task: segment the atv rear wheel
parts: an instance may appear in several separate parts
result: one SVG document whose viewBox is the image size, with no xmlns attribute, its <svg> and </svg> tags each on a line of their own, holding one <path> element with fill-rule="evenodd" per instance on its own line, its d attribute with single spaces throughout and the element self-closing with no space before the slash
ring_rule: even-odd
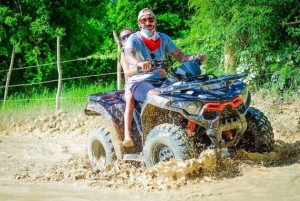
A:
<svg viewBox="0 0 300 201">
<path fill-rule="evenodd" d="M 110 137 L 110 132 L 106 129 L 103 127 L 97 127 L 92 130 L 89 136 L 88 141 L 88 153 L 89 159 L 93 168 L 100 168 L 105 166 L 111 163 L 116 160 L 116 156 L 115 153 Z"/>
<path fill-rule="evenodd" d="M 163 124 L 157 126 L 152 130 L 151 130 L 146 139 L 144 149 L 144 158 L 147 168 L 154 166 L 162 161 L 165 162 L 170 160 L 174 158 L 177 159 L 187 159 L 195 157 L 195 150 L 194 143 L 188 137 L 187 133 L 181 127 L 170 124 Z"/>
<path fill-rule="evenodd" d="M 268 152 L 272 151 L 274 147 L 274 135 L 272 127 L 269 121 L 265 115 L 262 112 L 257 109 L 250 107 L 246 115 L 247 125 L 248 125 L 243 137 L 236 147 L 241 148 L 242 148 L 250 152 L 260 152 L 258 153 Z"/>
</svg>

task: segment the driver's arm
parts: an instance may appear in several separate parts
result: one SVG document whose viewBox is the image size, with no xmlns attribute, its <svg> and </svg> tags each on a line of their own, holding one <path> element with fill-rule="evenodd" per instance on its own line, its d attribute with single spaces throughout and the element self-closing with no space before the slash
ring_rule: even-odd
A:
<svg viewBox="0 0 300 201">
<path fill-rule="evenodd" d="M 189 61 L 189 60 L 191 56 L 182 52 L 180 49 L 177 48 L 175 49 L 171 52 L 170 51 L 170 56 L 171 56 L 178 61 L 178 62 L 183 63 L 187 61 Z"/>
<path fill-rule="evenodd" d="M 128 63 L 135 66 L 140 67 L 140 70 L 143 71 L 147 71 L 151 70 L 151 65 L 149 61 L 140 61 L 135 58 L 135 51 L 131 48 L 125 48 L 125 58 Z"/>
<path fill-rule="evenodd" d="M 177 48 L 175 49 L 171 52 L 170 53 L 171 56 L 178 61 L 182 63 L 186 62 L 187 61 L 191 60 L 195 57 L 190 55 L 189 55 L 182 52 L 180 49 Z M 205 62 L 206 60 L 206 55 L 202 54 L 198 54 L 197 56 L 201 56 L 202 58 L 202 62 Z"/>
</svg>

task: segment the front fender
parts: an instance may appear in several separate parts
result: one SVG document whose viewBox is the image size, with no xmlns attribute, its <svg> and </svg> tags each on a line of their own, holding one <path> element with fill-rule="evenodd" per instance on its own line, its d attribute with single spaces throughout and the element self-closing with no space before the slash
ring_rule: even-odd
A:
<svg viewBox="0 0 300 201">
<path fill-rule="evenodd" d="M 164 109 L 164 105 L 168 103 L 170 101 L 169 100 L 160 96 L 148 94 L 147 98 L 142 107 L 141 116 L 141 120 L 143 131 L 143 139 L 146 139 L 146 137 L 151 130 L 156 126 L 165 123 L 171 123 L 170 121 L 171 119 L 167 115 L 171 112 L 168 110 Z"/>
</svg>

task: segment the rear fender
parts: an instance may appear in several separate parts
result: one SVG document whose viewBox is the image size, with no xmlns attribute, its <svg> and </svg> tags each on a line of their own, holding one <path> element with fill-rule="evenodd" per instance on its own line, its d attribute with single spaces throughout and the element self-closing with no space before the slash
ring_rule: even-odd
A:
<svg viewBox="0 0 300 201">
<path fill-rule="evenodd" d="M 101 93 L 88 95 L 89 102 L 86 105 L 84 112 L 87 115 L 98 116 L 102 116 L 106 120 L 105 125 L 110 131 L 110 135 L 115 151 L 116 155 L 118 159 L 122 159 L 122 157 L 125 153 L 122 145 L 123 137 L 123 125 L 124 127 L 123 120 L 123 111 L 125 108 L 125 102 L 119 97 L 124 93 L 124 89 L 123 91 L 117 91 Z"/>
</svg>

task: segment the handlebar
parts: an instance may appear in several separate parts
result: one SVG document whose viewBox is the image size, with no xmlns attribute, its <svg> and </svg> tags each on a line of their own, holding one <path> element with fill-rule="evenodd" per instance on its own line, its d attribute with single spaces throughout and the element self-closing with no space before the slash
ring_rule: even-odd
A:
<svg viewBox="0 0 300 201">
<path fill-rule="evenodd" d="M 152 66 L 151 70 L 147 71 L 144 72 L 147 72 L 152 71 L 158 69 L 166 69 L 172 66 L 170 65 L 169 64 L 167 60 L 158 60 L 152 59 L 151 61 L 150 59 L 151 68 Z M 140 72 L 142 68 L 140 66 L 136 67 L 139 69 Z"/>
<path fill-rule="evenodd" d="M 176 79 L 181 80 L 185 78 L 177 74 L 169 63 L 168 60 L 162 59 L 164 60 L 158 60 L 154 59 L 154 57 L 151 57 L 152 59 L 149 61 L 151 65 L 151 69 L 148 71 L 142 71 L 145 73 L 151 72 L 151 71 L 159 69 L 163 69 L 169 72 L 172 76 L 178 78 Z M 196 55 L 198 56 L 194 56 L 192 60 L 186 62 L 191 62 L 195 64 L 195 65 L 199 67 L 195 67 L 200 69 L 201 63 L 204 57 Z M 141 67 L 137 67 L 139 72 L 140 71 L 143 69 Z M 199 75 L 200 73 L 202 71 L 199 71 Z"/>
<path fill-rule="evenodd" d="M 150 62 L 153 69 L 158 69 L 162 68 L 163 69 L 169 67 L 170 67 L 170 66 L 167 60 L 158 60 L 152 59 Z"/>
</svg>

